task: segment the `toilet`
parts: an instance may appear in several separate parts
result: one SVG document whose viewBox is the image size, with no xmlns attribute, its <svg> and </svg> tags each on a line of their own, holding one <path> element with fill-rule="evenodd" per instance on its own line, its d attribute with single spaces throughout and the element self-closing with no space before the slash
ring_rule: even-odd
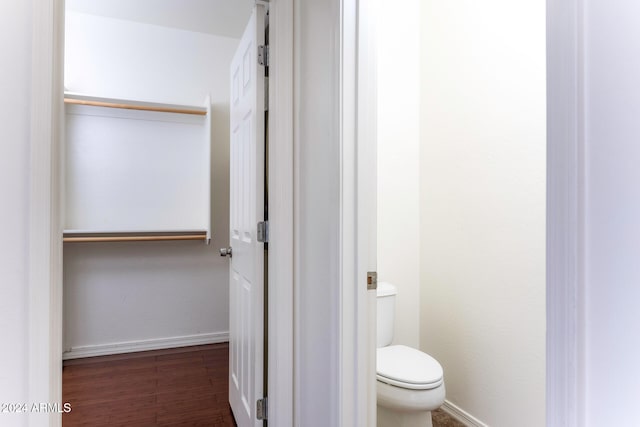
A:
<svg viewBox="0 0 640 427">
<path fill-rule="evenodd" d="M 377 404 L 377 427 L 432 427 L 431 411 L 441 406 L 445 399 L 445 389 L 442 366 L 432 357 L 416 349 L 402 345 L 390 345 L 393 337 L 395 314 L 395 298 L 398 290 L 393 284 L 379 281 L 377 291 Z"/>
</svg>

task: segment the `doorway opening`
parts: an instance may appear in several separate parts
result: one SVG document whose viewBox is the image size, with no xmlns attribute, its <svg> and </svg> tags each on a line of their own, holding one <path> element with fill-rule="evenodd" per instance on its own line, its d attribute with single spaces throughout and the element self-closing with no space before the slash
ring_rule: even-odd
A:
<svg viewBox="0 0 640 427">
<path fill-rule="evenodd" d="M 515 9 L 496 5 L 450 4 L 408 0 L 385 9 L 378 18 L 377 117 L 377 265 L 378 281 L 393 284 L 396 304 L 392 345 L 406 345 L 431 356 L 443 367 L 446 395 L 441 408 L 469 425 L 541 425 L 545 424 L 546 284 L 546 13 L 544 4 L 529 1 Z M 524 382 L 526 387 L 516 400 L 509 391 Z M 499 394 L 500 407 L 491 405 Z"/>
<path fill-rule="evenodd" d="M 230 382 L 245 402 L 264 396 L 262 329 L 266 322 L 261 315 L 264 296 L 236 307 L 254 314 L 255 322 L 250 328 L 243 315 L 233 313 L 233 274 L 229 275 L 229 264 L 248 265 L 238 247 L 232 259 L 219 257 L 218 248 L 227 247 L 236 232 L 244 244 L 257 234 L 250 211 L 262 220 L 264 202 L 261 196 L 254 212 L 249 207 L 249 199 L 234 203 L 234 195 L 244 190 L 248 198 L 264 194 L 248 181 L 252 169 L 262 180 L 263 158 L 251 152 L 251 136 L 263 131 L 264 92 L 258 103 L 256 82 L 263 83 L 257 51 L 264 46 L 264 26 L 266 6 L 249 1 L 219 1 L 208 4 L 175 2 L 158 7 L 151 2 L 95 2 L 67 1 L 65 55 L 65 107 L 66 135 L 63 167 L 65 206 L 63 358 L 71 371 L 89 357 L 123 358 L 144 351 L 155 351 L 204 345 L 223 346 L 231 340 Z M 254 93 L 252 103 L 260 107 L 245 126 L 234 127 L 234 95 L 250 95 Z M 262 425 L 252 405 L 235 404 L 234 413 L 246 408 L 250 423 L 239 420 L 239 425 Z M 251 21 L 255 24 L 250 45 L 241 45 Z M 262 292 L 262 274 L 254 271 L 260 282 L 250 283 L 258 294 Z M 162 353 L 152 356 L 159 361 L 180 357 Z M 248 332 L 256 341 L 245 346 Z M 240 68 L 229 70 L 234 58 Z M 185 356 L 185 351 L 168 351 Z"/>
</svg>

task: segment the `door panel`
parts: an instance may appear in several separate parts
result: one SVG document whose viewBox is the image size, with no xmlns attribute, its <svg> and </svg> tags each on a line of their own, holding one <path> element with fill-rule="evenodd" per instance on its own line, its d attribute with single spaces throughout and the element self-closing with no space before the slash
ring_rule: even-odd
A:
<svg viewBox="0 0 640 427">
<path fill-rule="evenodd" d="M 263 340 L 264 308 L 264 244 L 256 241 L 257 222 L 264 221 L 264 91 L 264 68 L 257 63 L 258 46 L 264 43 L 264 6 L 257 4 L 255 8 L 231 63 L 230 131 L 230 244 L 233 253 L 230 262 L 230 349 L 229 372 L 229 401 L 239 427 L 263 425 L 256 417 L 256 401 L 263 397 L 263 376 L 264 344 Z"/>
</svg>

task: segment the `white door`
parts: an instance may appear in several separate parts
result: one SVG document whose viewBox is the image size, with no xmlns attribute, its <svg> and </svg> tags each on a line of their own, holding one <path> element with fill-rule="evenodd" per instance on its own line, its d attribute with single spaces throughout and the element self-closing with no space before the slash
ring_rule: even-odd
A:
<svg viewBox="0 0 640 427">
<path fill-rule="evenodd" d="M 230 133 L 230 244 L 232 251 L 230 262 L 230 334 L 229 399 L 238 427 L 262 426 L 256 415 L 256 401 L 263 397 L 264 321 L 264 244 L 257 241 L 257 223 L 264 220 L 264 67 L 258 64 L 258 46 L 264 44 L 264 6 L 257 4 L 254 9 L 231 64 Z"/>
</svg>

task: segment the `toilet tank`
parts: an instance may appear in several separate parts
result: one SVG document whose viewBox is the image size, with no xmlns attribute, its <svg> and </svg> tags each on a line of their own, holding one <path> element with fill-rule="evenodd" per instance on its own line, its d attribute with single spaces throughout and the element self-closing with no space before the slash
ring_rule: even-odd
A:
<svg viewBox="0 0 640 427">
<path fill-rule="evenodd" d="M 395 315 L 395 300 L 397 292 L 397 289 L 394 285 L 387 282 L 378 282 L 377 287 L 377 346 L 378 348 L 390 345 L 393 339 Z"/>
</svg>

